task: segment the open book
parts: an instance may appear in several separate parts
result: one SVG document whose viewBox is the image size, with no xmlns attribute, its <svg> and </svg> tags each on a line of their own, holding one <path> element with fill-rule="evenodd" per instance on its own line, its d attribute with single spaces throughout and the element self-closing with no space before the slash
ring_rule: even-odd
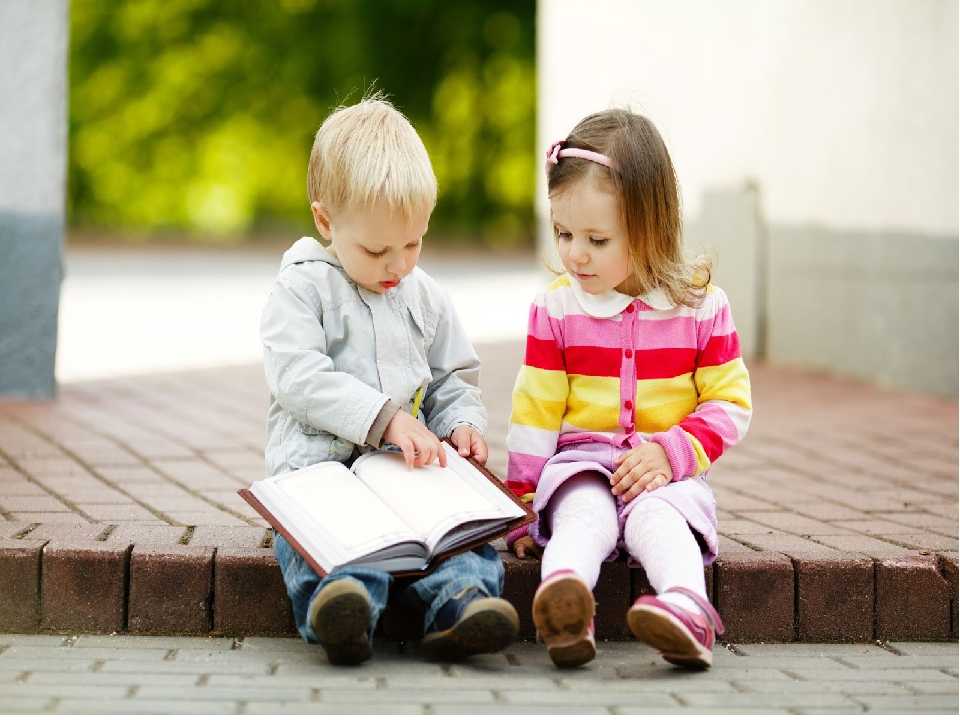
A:
<svg viewBox="0 0 960 720">
<path fill-rule="evenodd" d="M 465 459 L 445 442 L 447 468 L 434 465 L 409 470 L 399 452 L 380 450 L 360 456 L 349 469 L 339 462 L 323 462 L 253 483 L 249 489 L 237 492 L 298 550 L 320 576 L 348 564 L 360 564 L 399 574 L 424 572 L 433 564 L 457 552 L 476 547 L 534 519 L 533 515 L 487 470 L 471 459 Z"/>
</svg>

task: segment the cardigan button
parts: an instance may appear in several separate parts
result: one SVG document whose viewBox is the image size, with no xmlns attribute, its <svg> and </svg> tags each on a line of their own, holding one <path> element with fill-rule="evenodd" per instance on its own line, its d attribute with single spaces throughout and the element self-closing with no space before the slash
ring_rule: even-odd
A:
<svg viewBox="0 0 960 720">
<path fill-rule="evenodd" d="M 634 312 L 635 309 L 633 304 L 631 304 L 626 307 L 626 312 L 630 313 Z"/>
<path fill-rule="evenodd" d="M 627 410 L 632 410 L 633 406 L 633 405 L 632 401 L 628 400 L 624 402 L 624 408 Z"/>
<path fill-rule="evenodd" d="M 630 349 L 626 349 L 624 352 L 625 357 L 629 359 L 630 358 L 632 358 L 634 352 Z"/>
</svg>

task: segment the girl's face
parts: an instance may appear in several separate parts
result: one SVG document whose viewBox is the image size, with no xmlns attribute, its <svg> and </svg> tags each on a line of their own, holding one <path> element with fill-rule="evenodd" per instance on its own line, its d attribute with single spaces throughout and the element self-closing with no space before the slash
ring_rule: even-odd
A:
<svg viewBox="0 0 960 720">
<path fill-rule="evenodd" d="M 339 260 L 348 276 L 361 287 L 376 293 L 384 293 L 399 283 L 417 264 L 430 215 L 428 210 L 407 218 L 395 213 L 385 203 L 378 203 L 369 208 L 344 209 L 331 216 L 319 203 L 313 202 L 312 207 L 316 226 L 322 237 L 330 242 L 330 249 Z"/>
<path fill-rule="evenodd" d="M 618 199 L 614 194 L 603 189 L 588 176 L 562 189 L 550 197 L 551 215 L 560 257 L 566 270 L 577 279 L 584 291 L 591 294 L 601 294 L 616 288 L 632 275 L 632 267 L 629 256 L 627 232 L 620 211 Z"/>
</svg>

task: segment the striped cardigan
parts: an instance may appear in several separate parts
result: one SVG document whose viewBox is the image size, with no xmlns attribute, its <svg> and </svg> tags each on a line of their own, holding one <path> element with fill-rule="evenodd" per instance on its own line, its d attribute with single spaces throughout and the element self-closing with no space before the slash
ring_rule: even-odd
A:
<svg viewBox="0 0 960 720">
<path fill-rule="evenodd" d="M 720 288 L 711 285 L 700 309 L 671 305 L 659 291 L 635 299 L 614 293 L 622 301 L 609 316 L 584 309 L 593 301 L 565 274 L 538 296 L 530 308 L 525 360 L 515 383 L 508 440 L 508 486 L 518 498 L 531 500 L 545 463 L 563 446 L 593 440 L 628 448 L 640 439 L 658 442 L 668 455 L 675 481 L 702 474 L 728 448 L 743 438 L 751 418 L 750 384 L 726 295 Z"/>
</svg>

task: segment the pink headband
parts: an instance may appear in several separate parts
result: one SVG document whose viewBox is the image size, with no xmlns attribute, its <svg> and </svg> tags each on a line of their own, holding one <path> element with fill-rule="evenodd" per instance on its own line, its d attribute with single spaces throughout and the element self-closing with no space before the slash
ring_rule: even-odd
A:
<svg viewBox="0 0 960 720">
<path fill-rule="evenodd" d="M 553 143 L 548 150 L 546 155 L 547 159 L 545 170 L 549 173 L 550 165 L 557 165 L 560 158 L 567 157 L 576 157 L 586 159 L 610 168 L 615 167 L 608 156 L 592 151 L 576 148 L 561 148 L 565 140 L 560 140 Z"/>
</svg>

